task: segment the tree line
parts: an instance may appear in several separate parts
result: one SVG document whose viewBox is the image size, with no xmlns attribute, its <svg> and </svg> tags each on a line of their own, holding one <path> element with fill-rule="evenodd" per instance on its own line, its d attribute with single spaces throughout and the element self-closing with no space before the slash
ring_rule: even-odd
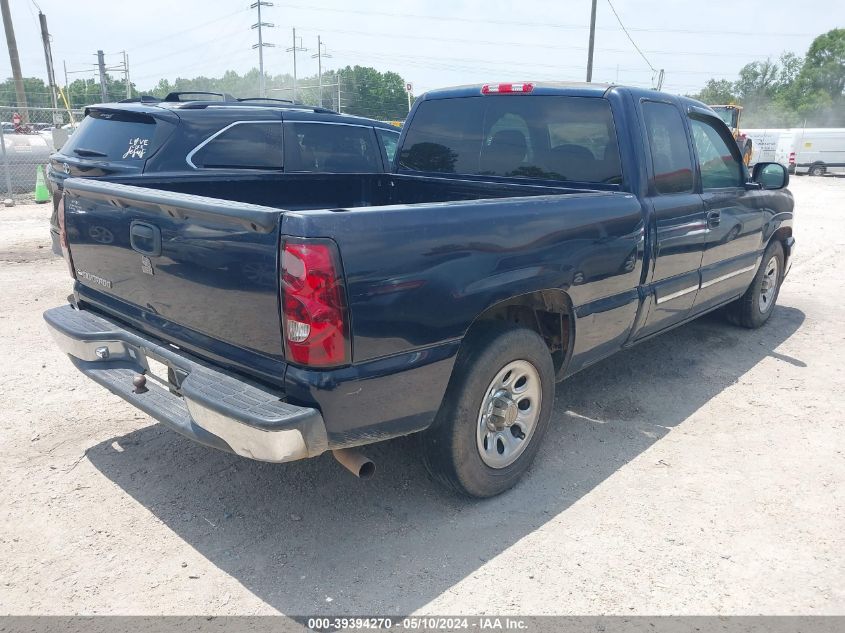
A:
<svg viewBox="0 0 845 633">
<path fill-rule="evenodd" d="M 402 120 L 407 115 L 408 105 L 404 79 L 394 71 L 380 72 L 374 68 L 356 65 L 324 72 L 322 96 L 319 89 L 319 78 L 315 75 L 298 78 L 296 99 L 298 103 L 317 105 L 347 113 L 384 120 Z M 253 69 L 243 74 L 230 70 L 217 77 L 176 78 L 173 82 L 163 78 L 150 90 L 139 90 L 134 83 L 130 83 L 130 93 L 134 98 L 144 94 L 161 98 L 170 92 L 200 91 L 226 93 L 239 98 L 258 97 L 259 69 Z M 75 79 L 67 86 L 66 97 L 72 109 L 102 102 L 99 80 L 89 79 Z M 49 87 L 40 78 L 24 78 L 24 84 L 28 105 L 32 107 L 48 107 L 52 105 Z M 265 74 L 267 97 L 293 100 L 293 77 L 288 74 L 273 75 Z M 106 74 L 108 101 L 118 101 L 127 97 L 126 86 L 124 79 L 118 79 Z M 0 106 L 17 107 L 16 95 L 12 78 L 0 83 Z"/>
<path fill-rule="evenodd" d="M 690 96 L 712 105 L 733 103 L 744 106 L 741 125 L 749 128 L 772 127 L 845 127 L 845 39 L 845 29 L 837 28 L 815 38 L 805 55 L 801 58 L 792 52 L 785 52 L 776 60 L 754 61 L 742 67 L 736 80 L 710 79 L 699 93 Z"/>
</svg>

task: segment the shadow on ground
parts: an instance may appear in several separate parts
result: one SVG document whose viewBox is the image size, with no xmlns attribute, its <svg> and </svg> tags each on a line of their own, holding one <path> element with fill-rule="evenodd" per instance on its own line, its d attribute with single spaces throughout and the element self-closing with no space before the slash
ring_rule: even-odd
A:
<svg viewBox="0 0 845 633">
<path fill-rule="evenodd" d="M 372 481 L 360 482 L 340 468 L 330 456 L 282 466 L 253 462 L 199 446 L 156 424 L 94 446 L 87 454 L 96 468 L 138 501 L 201 554 L 270 605 L 287 614 L 354 613 L 408 613 L 429 602 L 520 539 L 549 521 L 660 439 L 768 355 L 801 367 L 805 362 L 773 351 L 801 326 L 805 315 L 795 308 L 779 307 L 765 328 L 751 332 L 728 325 L 717 315 L 709 316 L 608 359 L 559 385 L 552 427 L 538 459 L 528 477 L 517 488 L 496 499 L 479 502 L 456 498 L 429 481 L 415 453 L 411 437 L 368 448 L 380 468 Z"/>
</svg>

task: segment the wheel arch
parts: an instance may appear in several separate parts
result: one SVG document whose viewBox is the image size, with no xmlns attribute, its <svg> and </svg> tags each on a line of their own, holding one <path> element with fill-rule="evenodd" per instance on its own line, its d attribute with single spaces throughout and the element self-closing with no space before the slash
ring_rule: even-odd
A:
<svg viewBox="0 0 845 633">
<path fill-rule="evenodd" d="M 491 322 L 503 322 L 517 324 L 535 331 L 545 342 L 551 355 L 557 379 L 561 379 L 571 358 L 575 337 L 575 311 L 570 297 L 564 290 L 557 288 L 532 291 L 498 301 L 485 308 L 470 324 L 465 335 L 465 339 L 471 336 Z"/>
</svg>

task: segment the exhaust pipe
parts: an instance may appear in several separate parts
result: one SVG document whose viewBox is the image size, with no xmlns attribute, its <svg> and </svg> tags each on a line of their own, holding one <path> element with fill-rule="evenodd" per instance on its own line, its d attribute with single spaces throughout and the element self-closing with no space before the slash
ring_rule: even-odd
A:
<svg viewBox="0 0 845 633">
<path fill-rule="evenodd" d="M 336 449 L 331 451 L 335 459 L 345 468 L 358 478 L 363 479 L 369 479 L 374 475 L 376 468 L 374 462 L 357 450 L 353 449 Z"/>
</svg>

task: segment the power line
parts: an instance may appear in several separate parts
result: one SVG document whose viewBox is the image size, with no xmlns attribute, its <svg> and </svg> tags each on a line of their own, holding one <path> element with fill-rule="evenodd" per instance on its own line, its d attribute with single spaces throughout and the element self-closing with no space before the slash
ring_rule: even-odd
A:
<svg viewBox="0 0 845 633">
<path fill-rule="evenodd" d="M 334 29 L 319 27 L 308 26 L 300 29 L 306 32 L 320 32 L 355 35 L 381 39 L 385 38 L 407 40 L 437 41 L 454 44 L 455 38 L 439 37 L 428 35 L 414 35 L 402 33 L 365 31 L 348 29 Z M 677 56 L 689 56 L 728 57 L 732 59 L 739 57 L 755 57 L 763 59 L 771 57 L 771 53 L 767 54 L 760 54 L 736 52 L 724 53 L 706 51 L 708 52 L 653 50 L 644 50 L 645 53 L 662 54 Z M 525 42 L 498 40 L 465 39 L 462 43 L 474 45 L 488 45 L 500 48 L 510 46 L 524 46 Z M 564 46 L 532 42 L 531 48 L 566 51 L 584 51 L 584 45 Z M 627 53 L 629 49 L 607 48 L 597 46 L 595 50 L 604 52 Z"/>
<path fill-rule="evenodd" d="M 637 51 L 652 71 L 656 73 L 657 71 L 645 55 L 633 39 L 622 21 L 611 1 L 612 0 L 607 0 L 608 5 L 609 5 L 621 28 L 633 46 Z"/>
<path fill-rule="evenodd" d="M 573 30 L 580 30 L 584 29 L 584 24 L 572 24 L 510 20 L 495 20 L 476 17 L 468 18 L 445 16 L 437 16 L 421 14 L 396 13 L 350 9 L 334 9 L 286 3 L 281 3 L 276 6 L 311 11 L 345 13 L 396 18 L 406 18 L 453 22 L 462 22 L 476 24 L 481 23 L 502 25 L 510 27 L 521 26 L 536 28 L 551 28 Z M 742 35 L 771 37 L 775 36 L 786 37 L 816 37 L 816 33 L 799 33 L 747 31 L 704 30 L 684 29 L 642 28 L 630 28 L 634 32 L 658 32 L 665 33 L 721 35 Z M 600 30 L 616 30 L 611 27 L 596 27 Z"/>
</svg>

